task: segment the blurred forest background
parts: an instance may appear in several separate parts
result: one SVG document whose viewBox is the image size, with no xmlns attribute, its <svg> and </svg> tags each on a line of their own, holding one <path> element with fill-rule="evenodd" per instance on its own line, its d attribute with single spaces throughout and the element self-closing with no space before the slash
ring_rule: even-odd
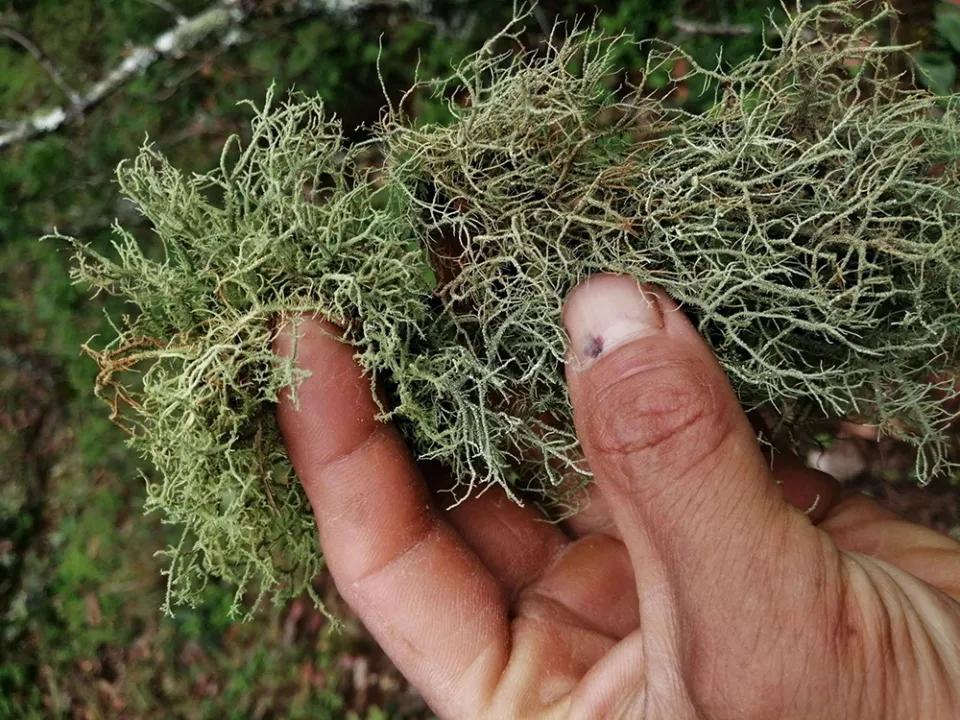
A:
<svg viewBox="0 0 960 720">
<path fill-rule="evenodd" d="M 0 0 L 0 718 L 422 718 L 431 714 L 326 587 L 320 590 L 347 620 L 343 632 L 330 634 L 327 622 L 307 600 L 265 610 L 247 623 L 230 618 L 231 591 L 211 585 L 201 606 L 161 616 L 164 582 L 156 553 L 178 533 L 142 513 L 143 486 L 124 440 L 92 393 L 96 365 L 79 348 L 106 326 L 103 301 L 70 282 L 68 249 L 37 238 L 55 228 L 107 248 L 113 219 L 120 217 L 128 228 L 139 222 L 113 183 L 113 169 L 148 137 L 180 168 L 200 170 L 215 164 L 226 135 L 244 132 L 250 114 L 238 100 L 261 101 L 270 83 L 320 93 L 358 138 L 376 117 L 383 98 L 376 59 L 388 93 L 397 96 L 411 84 L 417 64 L 422 78 L 440 74 L 510 19 L 511 3 L 470 0 L 100 0 Z M 534 48 L 555 22 L 596 13 L 605 30 L 676 41 L 703 63 L 734 63 L 760 50 L 762 20 L 769 12 L 780 13 L 779 3 L 742 0 L 628 0 L 594 3 L 572 0 L 542 0 L 524 38 Z M 902 474 L 897 448 L 868 447 L 852 438 L 837 456 L 846 458 L 849 477 L 918 519 L 948 531 L 958 523 L 954 491 L 887 482 Z M 960 56 L 960 8 L 940 0 L 895 2 L 904 15 L 890 33 L 902 41 L 919 43 L 914 55 L 929 87 L 942 94 L 954 88 Z M 415 96 L 416 113 L 423 122 L 444 121 L 444 105 L 435 98 Z M 691 86 L 674 98 L 697 111 L 710 101 Z M 620 58 L 627 68 L 641 65 L 640 49 Z"/>
</svg>

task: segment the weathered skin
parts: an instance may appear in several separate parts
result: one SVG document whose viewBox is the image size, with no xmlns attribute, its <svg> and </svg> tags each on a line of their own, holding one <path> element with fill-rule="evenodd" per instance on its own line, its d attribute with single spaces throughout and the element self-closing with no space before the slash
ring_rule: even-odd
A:
<svg viewBox="0 0 960 720">
<path fill-rule="evenodd" d="M 573 292 L 564 311 L 572 348 L 566 371 L 576 426 L 595 480 L 586 508 L 563 528 L 540 521 L 535 510 L 513 505 L 494 489 L 449 511 L 441 510 L 423 477 L 433 470 L 416 466 L 394 429 L 375 421 L 376 407 L 348 348 L 321 331 L 321 321 L 304 321 L 297 362 L 314 373 L 299 389 L 300 410 L 282 402 L 278 416 L 291 457 L 313 506 L 324 551 L 337 587 L 394 661 L 443 718 L 871 718 L 955 718 L 960 710 L 960 545 L 937 533 L 902 520 L 861 496 L 837 501 L 833 480 L 789 460 L 770 465 L 720 368 L 694 329 L 663 293 L 639 287 L 630 277 L 597 275 Z M 290 352 L 289 336 L 278 340 L 278 352 Z"/>
</svg>

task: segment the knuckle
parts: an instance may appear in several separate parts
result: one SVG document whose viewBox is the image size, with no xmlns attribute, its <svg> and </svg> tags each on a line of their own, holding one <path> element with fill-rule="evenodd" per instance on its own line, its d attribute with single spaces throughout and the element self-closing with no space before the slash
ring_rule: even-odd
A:
<svg viewBox="0 0 960 720">
<path fill-rule="evenodd" d="M 515 621 L 551 624 L 560 622 L 569 621 L 569 614 L 561 603 L 541 592 L 535 587 L 529 587 L 521 591 L 515 600 L 513 609 Z"/>
<path fill-rule="evenodd" d="M 593 383 L 592 394 L 584 420 L 587 443 L 597 452 L 615 456 L 654 455 L 661 461 L 678 461 L 682 459 L 692 462 L 713 452 L 729 431 L 730 424 L 729 413 L 720 395 L 718 373 L 701 361 L 685 358 L 668 358 L 642 362 L 618 362 L 602 369 Z"/>
</svg>

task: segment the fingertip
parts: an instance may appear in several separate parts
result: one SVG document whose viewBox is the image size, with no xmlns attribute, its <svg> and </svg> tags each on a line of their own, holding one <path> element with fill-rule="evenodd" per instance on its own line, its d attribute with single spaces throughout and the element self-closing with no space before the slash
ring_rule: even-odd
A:
<svg viewBox="0 0 960 720">
<path fill-rule="evenodd" d="M 297 315 L 281 320 L 273 342 L 273 349 L 279 356 L 293 358 L 296 368 L 307 375 L 295 385 L 295 391 L 287 387 L 281 394 L 277 409 L 277 421 L 291 458 L 302 479 L 309 474 L 309 468 L 353 447 L 371 434 L 378 424 L 379 408 L 374 400 L 369 379 L 356 361 L 354 348 L 342 339 L 342 333 L 337 326 L 316 315 Z"/>
<path fill-rule="evenodd" d="M 564 307 L 563 319 L 569 339 L 567 377 L 578 433 L 587 451 L 599 451 L 603 455 L 621 455 L 625 449 L 691 433 L 679 432 L 689 425 L 719 427 L 719 423 L 699 422 L 699 418 L 716 416 L 719 406 L 739 409 L 731 393 L 717 390 L 730 387 L 709 348 L 663 290 L 627 275 L 601 274 L 589 277 L 570 292 Z M 693 438 L 679 438 L 664 445 L 682 445 Z M 721 394 L 724 402 L 716 402 Z"/>
<path fill-rule="evenodd" d="M 562 312 L 562 320 L 568 335 L 570 367 L 575 371 L 584 371 L 601 358 L 619 347 L 639 338 L 658 334 L 664 330 L 664 316 L 657 297 L 652 288 L 641 284 L 632 276 L 612 274 L 597 274 L 589 277 L 573 289 L 566 298 Z"/>
<path fill-rule="evenodd" d="M 305 362 L 313 359 L 315 353 L 311 352 L 318 345 L 327 345 L 333 342 L 342 346 L 342 332 L 337 326 L 317 315 L 297 314 L 282 317 L 278 320 L 272 346 L 273 352 L 282 357 L 296 357 L 299 365 L 303 366 Z"/>
<path fill-rule="evenodd" d="M 285 316 L 280 318 L 275 322 L 273 339 L 271 344 L 273 352 L 277 355 L 285 358 L 290 357 L 294 354 L 294 350 L 296 331 L 296 324 L 298 316 Z"/>
<path fill-rule="evenodd" d="M 842 489 L 840 483 L 832 476 L 819 470 L 805 466 L 800 459 L 792 455 L 776 455 L 773 465 L 773 473 L 788 504 L 805 514 L 814 525 L 824 520 L 840 499 Z"/>
</svg>

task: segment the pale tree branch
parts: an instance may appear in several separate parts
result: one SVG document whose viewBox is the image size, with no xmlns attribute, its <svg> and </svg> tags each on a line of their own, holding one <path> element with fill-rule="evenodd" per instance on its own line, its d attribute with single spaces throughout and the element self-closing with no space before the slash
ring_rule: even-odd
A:
<svg viewBox="0 0 960 720">
<path fill-rule="evenodd" d="M 744 24 L 718 23 L 710 23 L 702 22 L 680 17 L 675 17 L 673 21 L 674 26 L 682 33 L 693 35 L 724 36 L 740 36 L 749 35 L 756 30 L 752 26 Z"/>
<path fill-rule="evenodd" d="M 20 142 L 58 130 L 67 123 L 83 115 L 134 76 L 144 71 L 159 60 L 171 57 L 180 57 L 206 39 L 218 36 L 222 45 L 229 46 L 242 39 L 241 29 L 250 18 L 256 3 L 239 0 L 218 0 L 205 10 L 189 18 L 179 17 L 175 26 L 155 38 L 151 43 L 134 46 L 127 53 L 125 58 L 82 92 L 69 91 L 70 103 L 36 112 L 27 118 L 15 121 L 0 121 L 0 151 Z M 343 12 L 357 11 L 374 5 L 397 6 L 411 5 L 413 0 L 298 0 L 290 4 L 290 11 L 303 15 L 320 11 Z M 20 44 L 38 59 L 47 57 L 36 46 L 19 33 L 13 30 L 17 37 L 7 36 Z M 62 78 L 51 61 L 44 68 L 58 86 Z"/>
<path fill-rule="evenodd" d="M 161 58 L 181 55 L 211 35 L 222 33 L 245 22 L 249 14 L 242 4 L 234 0 L 221 0 L 198 14 L 179 23 L 173 28 L 156 37 L 152 43 L 133 47 L 122 61 L 82 92 L 75 94 L 75 99 L 71 104 L 37 112 L 31 116 L 13 124 L 12 128 L 0 134 L 0 150 L 35 136 L 53 132 L 70 120 L 82 115 L 135 75 L 144 71 Z"/>
</svg>

